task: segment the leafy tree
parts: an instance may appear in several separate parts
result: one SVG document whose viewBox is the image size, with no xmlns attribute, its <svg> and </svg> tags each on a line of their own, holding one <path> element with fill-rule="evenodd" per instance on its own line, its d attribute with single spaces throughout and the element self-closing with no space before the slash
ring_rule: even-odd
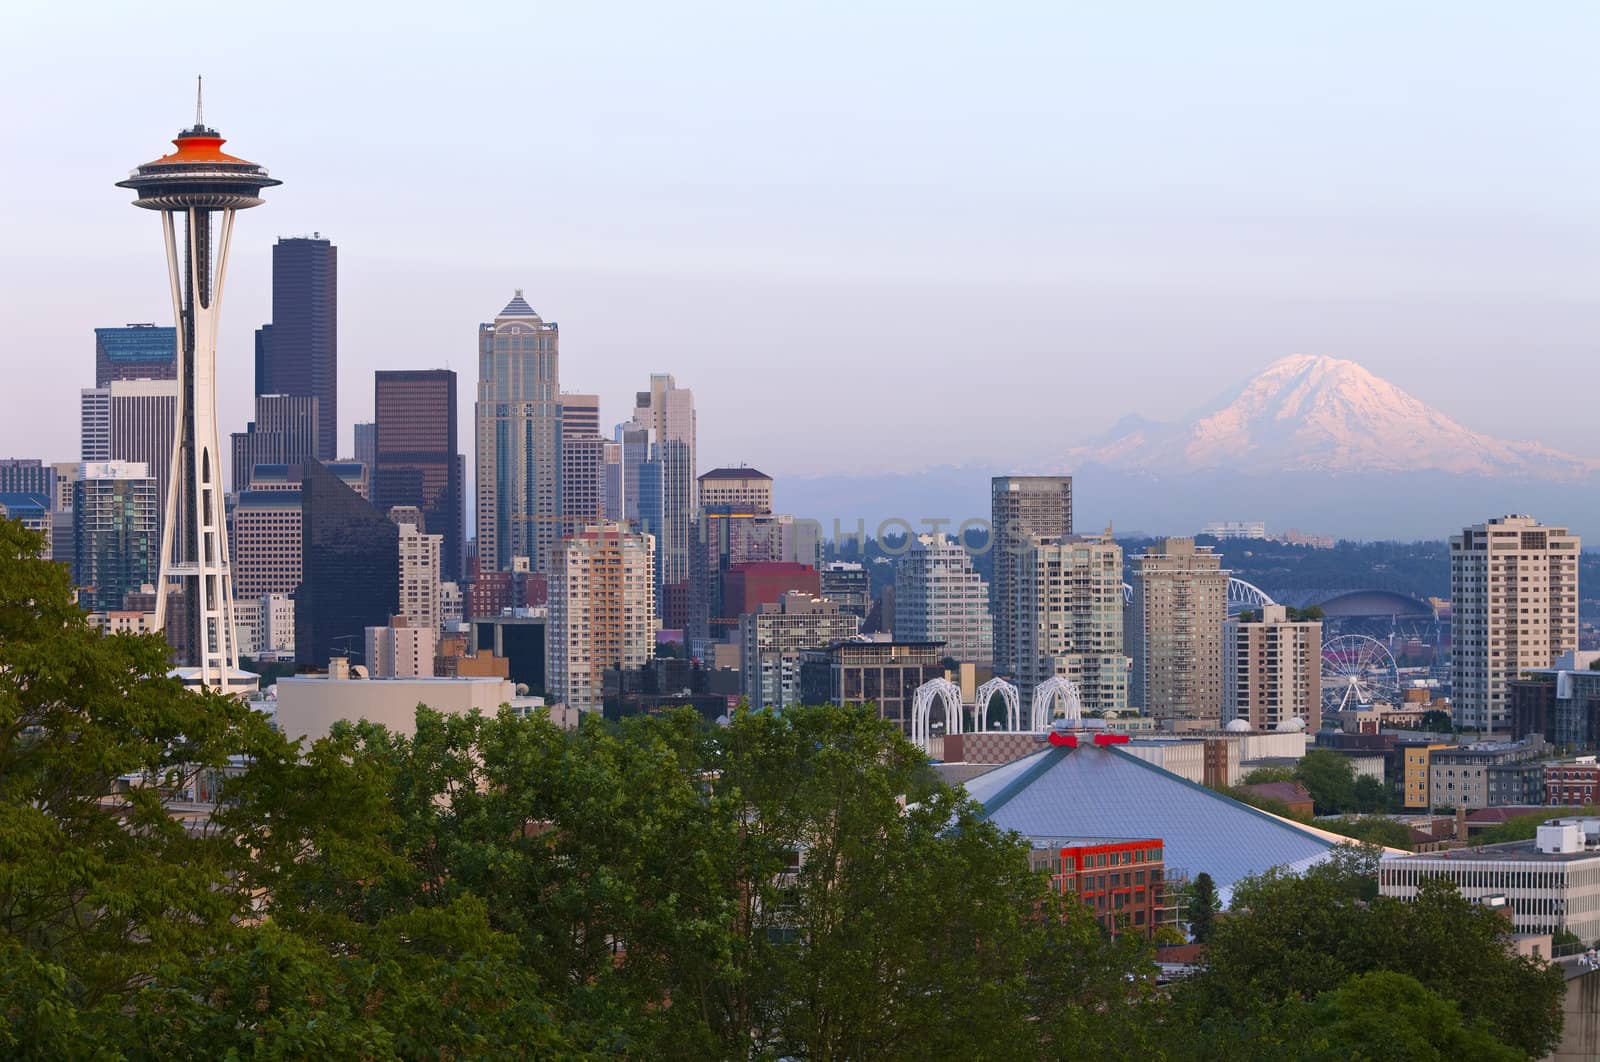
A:
<svg viewBox="0 0 1600 1062">
<path fill-rule="evenodd" d="M 1297 780 L 1297 774 L 1293 767 L 1268 766 L 1257 768 L 1245 775 L 1242 780 L 1243 784 L 1264 784 L 1280 782 L 1292 782 Z"/>
<path fill-rule="evenodd" d="M 1318 820 L 1317 827 L 1369 844 L 1409 851 L 1413 850 L 1414 844 L 1409 827 L 1400 821 L 1384 816 L 1368 815 L 1360 818 L 1345 818 Z"/>
<path fill-rule="evenodd" d="M 1189 893 L 1186 914 L 1191 936 L 1196 943 L 1207 944 L 1211 941 L 1216 914 L 1221 905 L 1214 881 L 1208 873 L 1202 871 L 1195 878 Z"/>
<path fill-rule="evenodd" d="M 1317 1000 L 1315 1011 L 1318 1040 L 1326 1038 L 1316 1054 L 1329 1060 L 1366 1059 L 1375 1062 L 1453 1062 L 1457 1059 L 1471 1059 L 1483 1062 L 1515 1062 L 1526 1057 L 1523 1051 L 1499 1039 L 1485 1022 L 1464 1023 L 1459 1008 L 1407 974 L 1380 970 L 1357 975 Z"/>
<path fill-rule="evenodd" d="M 1420 726 L 1422 730 L 1440 733 L 1450 733 L 1453 729 L 1453 719 L 1450 713 L 1440 709 L 1429 709 L 1422 714 L 1420 721 Z"/>
<path fill-rule="evenodd" d="M 1563 981 L 1559 970 L 1508 950 L 1505 923 L 1498 914 L 1462 898 L 1447 881 L 1425 881 L 1414 902 L 1375 896 L 1375 851 L 1349 850 L 1299 876 L 1274 871 L 1234 885 L 1231 916 L 1217 924 L 1209 950 L 1209 968 L 1175 990 L 1175 1019 L 1200 1041 L 1216 1044 L 1249 1034 L 1251 1022 L 1236 1018 L 1287 1002 L 1309 1003 L 1355 976 L 1380 971 L 1406 974 L 1456 1006 L 1466 1025 L 1482 1024 L 1497 1039 L 1536 1057 L 1547 1053 L 1559 1036 Z M 1299 1020 L 1286 1013 L 1284 1023 Z"/>
<path fill-rule="evenodd" d="M 1534 839 L 1540 826 L 1551 819 L 1555 813 L 1551 808 L 1509 818 L 1504 822 L 1481 831 L 1475 838 L 1475 843 L 1487 845 Z M 1581 817 L 1589 817 L 1600 815 L 1600 809 L 1593 805 L 1589 805 L 1575 812 L 1561 812 Z"/>
<path fill-rule="evenodd" d="M 1310 793 L 1318 814 L 1334 814 L 1352 809 L 1355 804 L 1355 781 L 1351 765 L 1345 757 L 1331 750 L 1314 748 L 1307 752 L 1296 769 L 1297 777 Z"/>
<path fill-rule="evenodd" d="M 1390 801 L 1390 793 L 1383 783 L 1368 774 L 1355 779 L 1353 783 L 1350 809 L 1362 814 L 1369 814 L 1386 810 Z"/>
</svg>

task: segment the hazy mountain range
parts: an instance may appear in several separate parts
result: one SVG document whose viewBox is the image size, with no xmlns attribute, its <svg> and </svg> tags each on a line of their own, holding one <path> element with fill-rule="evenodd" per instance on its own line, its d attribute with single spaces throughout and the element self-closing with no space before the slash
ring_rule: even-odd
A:
<svg viewBox="0 0 1600 1062">
<path fill-rule="evenodd" d="M 1506 512 L 1530 512 L 1549 522 L 1600 527 L 1600 461 L 1544 447 L 1536 442 L 1507 440 L 1473 431 L 1354 362 L 1325 356 L 1293 355 L 1278 360 L 1181 423 L 1156 423 L 1130 415 L 1104 435 L 1067 449 L 1058 460 L 1012 468 L 944 467 L 894 475 L 777 478 L 780 508 L 822 520 L 830 533 L 834 517 L 851 530 L 861 518 L 872 528 L 885 518 L 959 520 L 988 513 L 988 478 L 1006 472 L 1073 474 L 1075 515 L 1080 533 L 1113 522 L 1119 531 L 1186 534 L 1213 520 L 1267 520 L 1270 532 L 1292 526 L 1321 533 L 1364 538 L 1441 538 L 1465 524 Z"/>
</svg>

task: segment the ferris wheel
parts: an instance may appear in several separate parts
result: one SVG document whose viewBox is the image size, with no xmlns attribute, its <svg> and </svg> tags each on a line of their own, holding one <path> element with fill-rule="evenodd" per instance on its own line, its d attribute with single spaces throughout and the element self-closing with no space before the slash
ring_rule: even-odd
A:
<svg viewBox="0 0 1600 1062">
<path fill-rule="evenodd" d="M 1339 711 L 1376 702 L 1398 703 L 1400 696 L 1398 672 L 1394 658 L 1382 641 L 1363 635 L 1341 635 L 1323 643 L 1321 655 L 1322 704 L 1324 713 Z"/>
</svg>

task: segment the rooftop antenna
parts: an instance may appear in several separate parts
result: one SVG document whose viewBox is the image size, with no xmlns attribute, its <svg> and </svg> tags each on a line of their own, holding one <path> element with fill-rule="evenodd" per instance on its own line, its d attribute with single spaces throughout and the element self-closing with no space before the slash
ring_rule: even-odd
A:
<svg viewBox="0 0 1600 1062">
<path fill-rule="evenodd" d="M 195 128 L 203 128 L 203 76 L 197 74 L 197 92 L 196 113 Z"/>
</svg>

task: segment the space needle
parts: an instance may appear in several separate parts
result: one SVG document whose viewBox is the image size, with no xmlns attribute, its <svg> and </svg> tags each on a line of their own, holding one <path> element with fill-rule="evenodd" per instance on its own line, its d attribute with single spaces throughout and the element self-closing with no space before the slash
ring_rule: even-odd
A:
<svg viewBox="0 0 1600 1062">
<path fill-rule="evenodd" d="M 217 329 L 235 212 L 262 204 L 261 190 L 280 184 L 261 166 L 222 152 L 223 137 L 204 123 L 199 84 L 194 126 L 178 133 L 174 152 L 140 166 L 116 186 L 135 192 L 134 206 L 160 212 L 178 337 L 178 400 L 157 587 L 156 627 L 163 630 L 170 619 L 188 626 L 189 658 L 176 673 L 187 683 L 238 693 L 255 687 L 255 677 L 239 670 L 219 450 L 216 405 L 216 355 Z M 169 595 L 174 582 L 184 591 L 182 617 L 169 618 Z"/>
</svg>

